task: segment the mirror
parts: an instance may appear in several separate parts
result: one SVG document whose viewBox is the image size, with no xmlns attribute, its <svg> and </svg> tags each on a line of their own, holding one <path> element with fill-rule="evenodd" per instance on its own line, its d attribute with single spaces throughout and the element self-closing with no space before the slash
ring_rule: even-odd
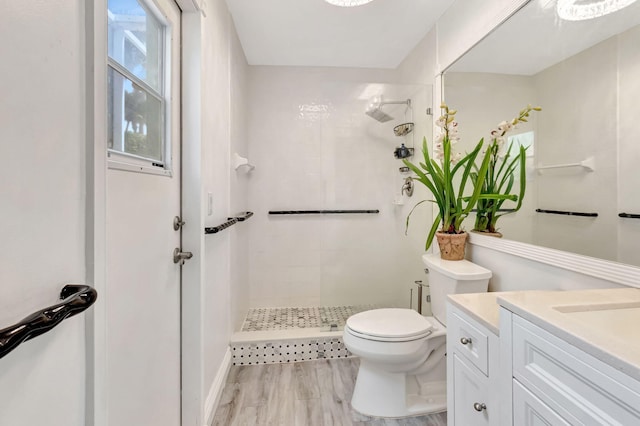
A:
<svg viewBox="0 0 640 426">
<path fill-rule="evenodd" d="M 558 17 L 555 0 L 532 0 L 444 71 L 443 76 L 443 96 L 446 103 L 457 111 L 461 139 L 459 151 L 469 150 L 482 136 L 487 140 L 490 132 L 500 121 L 513 119 L 526 104 L 543 107 L 541 112 L 532 113 L 530 122 L 508 133 L 513 139 L 530 146 L 527 161 L 527 190 L 521 211 L 501 217 L 497 225 L 504 238 L 589 256 L 640 266 L 640 144 L 640 1 L 614 13 L 588 20 L 568 21 Z M 464 226 L 472 229 L 474 217 L 469 217 Z M 622 212 L 632 217 L 619 217 Z"/>
</svg>

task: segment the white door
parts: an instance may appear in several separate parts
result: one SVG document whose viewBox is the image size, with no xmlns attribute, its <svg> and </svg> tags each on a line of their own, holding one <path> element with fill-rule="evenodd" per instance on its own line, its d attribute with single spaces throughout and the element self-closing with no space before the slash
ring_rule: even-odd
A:
<svg viewBox="0 0 640 426">
<path fill-rule="evenodd" d="M 109 0 L 109 169 L 107 173 L 107 288 L 106 317 L 107 408 L 108 424 L 115 426 L 134 425 L 175 426 L 180 424 L 181 414 L 180 361 L 180 265 L 173 262 L 173 250 L 180 247 L 180 230 L 174 230 L 173 221 L 180 213 L 180 12 L 173 0 Z"/>
<path fill-rule="evenodd" d="M 0 329 L 13 325 L 34 312 L 58 303 L 61 289 L 66 283 L 85 283 L 85 137 L 83 129 L 86 109 L 84 103 L 84 6 L 83 2 L 27 2 L 20 0 L 1 0 L 0 5 L 0 107 L 0 267 Z M 0 360 L 0 425 L 15 426 L 45 425 L 54 426 L 83 426 L 85 402 L 85 323 L 88 311 L 65 320 L 52 330 L 20 345 Z"/>
</svg>

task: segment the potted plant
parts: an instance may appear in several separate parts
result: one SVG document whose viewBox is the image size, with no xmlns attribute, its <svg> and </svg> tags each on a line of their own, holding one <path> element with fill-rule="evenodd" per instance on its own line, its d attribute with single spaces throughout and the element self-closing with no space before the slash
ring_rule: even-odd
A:
<svg viewBox="0 0 640 426">
<path fill-rule="evenodd" d="M 531 111 L 540 111 L 542 108 L 529 105 L 521 111 L 518 116 L 509 122 L 503 121 L 491 133 L 491 144 L 489 145 L 490 161 L 483 180 L 479 179 L 481 172 L 481 167 L 474 166 L 475 172 L 471 173 L 471 179 L 475 186 L 481 188 L 481 192 L 477 202 L 477 212 L 473 231 L 499 237 L 503 236 L 497 231 L 496 224 L 498 219 L 504 215 L 516 212 L 521 208 L 526 188 L 526 147 L 520 146 L 516 155 L 512 156 L 512 142 L 508 145 L 507 150 L 502 154 L 505 143 L 505 135 L 518 124 L 527 121 Z M 519 172 L 519 189 L 518 194 L 511 194 L 514 185 L 516 172 Z M 502 209 L 503 203 L 508 200 L 518 203 L 514 208 Z"/>
<path fill-rule="evenodd" d="M 484 142 L 482 138 L 472 151 L 464 156 L 453 152 L 452 147 L 459 139 L 455 117 L 456 111 L 448 108 L 447 104 L 441 104 L 444 114 L 434 123 L 443 130 L 434 143 L 434 158 L 430 158 L 426 138 L 423 141 L 423 148 L 424 162 L 415 165 L 406 159 L 402 161 L 417 175 L 415 179 L 423 184 L 433 194 L 433 200 L 423 200 L 416 205 L 408 215 L 406 225 L 408 229 L 410 216 L 417 206 L 428 201 L 434 202 L 438 207 L 438 214 L 435 218 L 426 240 L 427 251 L 436 235 L 440 247 L 441 257 L 448 260 L 460 260 L 464 258 L 464 251 L 467 235 L 461 227 L 463 221 L 471 212 L 481 194 L 483 184 L 489 165 L 491 152 L 487 150 L 476 173 L 475 184 L 470 197 L 464 194 L 468 183 L 472 183 L 470 177 L 476 160 Z"/>
</svg>

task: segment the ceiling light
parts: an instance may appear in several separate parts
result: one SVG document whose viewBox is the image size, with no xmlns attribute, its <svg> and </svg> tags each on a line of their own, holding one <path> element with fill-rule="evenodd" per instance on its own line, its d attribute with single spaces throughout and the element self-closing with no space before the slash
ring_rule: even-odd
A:
<svg viewBox="0 0 640 426">
<path fill-rule="evenodd" d="M 372 1 L 373 0 L 324 0 L 328 3 L 336 6 L 345 7 L 353 7 L 363 5 L 368 3 Z"/>
<path fill-rule="evenodd" d="M 574 21 L 585 20 L 600 17 L 617 11 L 635 2 L 637 0 L 558 0 L 557 5 L 557 12 L 559 17 L 566 20 Z"/>
</svg>

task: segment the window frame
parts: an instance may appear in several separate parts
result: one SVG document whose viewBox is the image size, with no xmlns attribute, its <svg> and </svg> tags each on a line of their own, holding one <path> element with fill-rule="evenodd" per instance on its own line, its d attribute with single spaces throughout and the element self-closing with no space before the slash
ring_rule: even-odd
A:
<svg viewBox="0 0 640 426">
<path fill-rule="evenodd" d="M 171 113 L 172 97 L 172 87 L 171 83 L 172 73 L 172 60 L 174 60 L 171 49 L 172 33 L 173 29 L 168 20 L 151 0 L 136 0 L 149 16 L 153 16 L 162 27 L 160 38 L 160 55 L 162 59 L 160 67 L 161 76 L 159 80 L 160 86 L 160 91 L 156 90 L 149 84 L 135 75 L 124 66 L 110 56 L 107 48 L 107 74 L 112 71 L 142 88 L 147 96 L 151 96 L 160 102 L 161 115 L 160 120 L 160 126 L 162 134 L 162 158 L 159 160 L 121 151 L 107 147 L 107 168 L 112 169 L 172 177 L 172 149 L 173 143 L 172 136 L 172 122 L 173 118 Z M 107 20 L 111 19 L 111 13 L 107 8 Z M 109 95 L 109 86 L 107 86 L 107 99 Z M 135 47 L 135 40 L 130 40 Z M 107 130 L 114 132 L 113 128 Z M 107 43 L 109 38 L 107 33 Z"/>
</svg>

